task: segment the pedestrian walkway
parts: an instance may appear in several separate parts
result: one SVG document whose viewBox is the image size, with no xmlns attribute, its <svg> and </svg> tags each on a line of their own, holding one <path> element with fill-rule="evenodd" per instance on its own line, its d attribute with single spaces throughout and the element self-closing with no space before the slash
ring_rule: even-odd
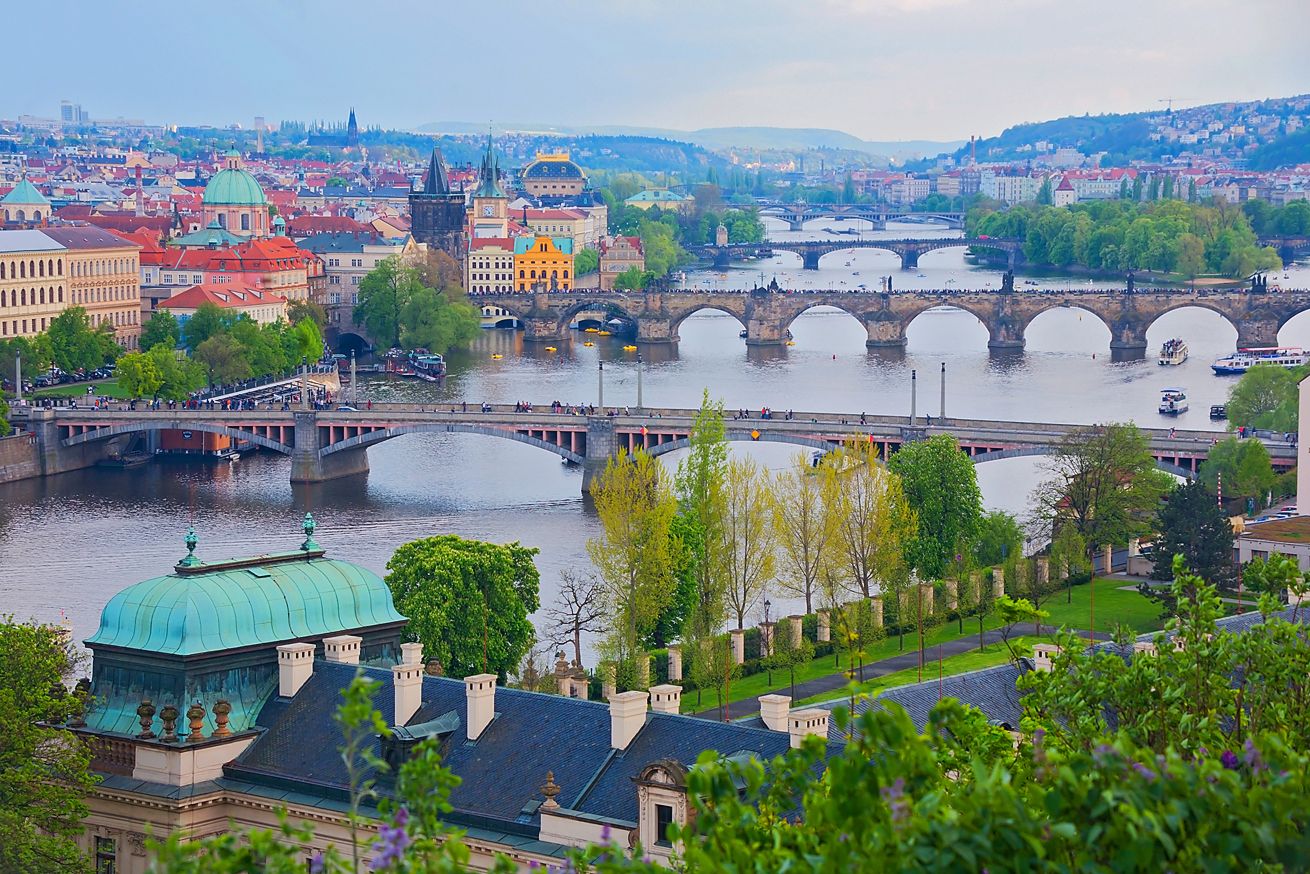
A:
<svg viewBox="0 0 1310 874">
<path fill-rule="evenodd" d="M 847 671 L 843 670 L 830 675 L 816 678 L 796 684 L 794 700 L 799 701 L 819 695 L 845 690 L 850 681 Z M 919 650 L 912 648 L 894 656 L 867 664 L 863 667 L 863 679 L 867 680 L 908 669 L 916 668 L 919 664 Z M 940 646 L 940 657 L 944 658 L 969 652 L 979 648 L 979 635 L 967 635 L 932 646 L 924 650 L 925 672 L 929 671 L 929 663 L 937 660 Z M 729 715 L 734 720 L 759 714 L 759 703 L 757 697 L 734 702 L 729 705 Z M 1039 635 L 1037 627 L 1030 623 L 1019 623 L 1007 630 L 1010 638 Z M 985 644 L 1001 644 L 1006 634 L 1002 629 L 994 629 L 981 635 Z M 721 718 L 720 708 L 714 707 L 691 715 L 701 718 L 716 720 Z M 767 694 L 791 695 L 791 684 L 784 684 Z M 1109 640 L 1112 636 L 1106 632 L 1097 632 L 1095 636 L 1097 640 Z M 1052 630 L 1051 624 L 1043 624 L 1042 633 L 1049 634 Z M 1090 633 L 1078 630 L 1079 635 L 1087 637 Z"/>
</svg>

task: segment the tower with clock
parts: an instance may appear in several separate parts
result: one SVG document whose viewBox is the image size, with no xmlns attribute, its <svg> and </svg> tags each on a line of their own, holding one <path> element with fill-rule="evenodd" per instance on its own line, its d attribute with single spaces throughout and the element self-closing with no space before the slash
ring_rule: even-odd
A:
<svg viewBox="0 0 1310 874">
<path fill-rule="evenodd" d="M 472 224 L 470 237 L 475 238 L 504 238 L 508 236 L 508 197 L 500 185 L 498 161 L 494 152 L 489 133 L 484 155 L 479 170 L 479 184 L 473 195 L 470 219 Z"/>
</svg>

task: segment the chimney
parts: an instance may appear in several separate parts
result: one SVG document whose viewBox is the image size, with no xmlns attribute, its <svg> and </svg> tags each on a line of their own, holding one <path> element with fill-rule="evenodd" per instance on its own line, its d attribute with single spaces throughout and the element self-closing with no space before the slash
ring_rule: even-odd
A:
<svg viewBox="0 0 1310 874">
<path fill-rule="evenodd" d="M 1151 655 L 1156 655 L 1158 651 L 1154 642 L 1148 641 L 1137 641 L 1133 643 L 1133 649 L 1134 655 L 1144 654 Z"/>
<path fill-rule="evenodd" d="M 362 642 L 362 638 L 354 635 L 340 635 L 323 639 L 324 653 L 325 660 L 331 663 L 358 665 L 360 661 L 360 649 Z"/>
<path fill-rule="evenodd" d="M 308 679 L 312 676 L 315 647 L 309 643 L 293 643 L 277 646 L 279 673 L 279 695 L 283 697 L 293 697 Z"/>
<path fill-rule="evenodd" d="M 1033 645 L 1033 658 L 1035 670 L 1048 672 L 1052 669 L 1054 659 L 1061 653 L 1061 647 L 1054 644 L 1039 643 Z"/>
<path fill-rule="evenodd" d="M 769 730 L 783 732 L 789 731 L 788 722 L 791 700 L 790 696 L 773 694 L 758 697 L 761 718 Z"/>
<path fill-rule="evenodd" d="M 412 665 L 423 665 L 422 644 L 418 642 L 412 642 L 410 643 L 401 643 L 401 649 L 402 653 L 401 664 Z"/>
<path fill-rule="evenodd" d="M 651 704 L 652 709 L 657 713 L 678 714 L 680 710 L 680 699 L 682 690 L 681 686 L 670 684 L 656 685 L 650 688 Z"/>
<path fill-rule="evenodd" d="M 496 681 L 497 675 L 488 673 L 465 677 L 467 707 L 466 734 L 468 740 L 476 741 L 494 717 Z"/>
<path fill-rule="evenodd" d="M 645 723 L 648 692 L 635 690 L 615 694 L 609 698 L 611 721 L 611 747 L 616 750 L 625 750 Z"/>
<path fill-rule="evenodd" d="M 804 738 L 811 735 L 826 739 L 828 734 L 829 711 L 818 708 L 793 711 L 788 715 L 788 729 L 790 736 L 790 745 L 793 749 L 798 748 L 802 745 Z"/>
<path fill-rule="evenodd" d="M 423 672 L 423 665 L 402 663 L 393 666 L 393 686 L 394 704 L 393 723 L 397 726 L 403 726 L 412 718 L 421 705 Z"/>
</svg>

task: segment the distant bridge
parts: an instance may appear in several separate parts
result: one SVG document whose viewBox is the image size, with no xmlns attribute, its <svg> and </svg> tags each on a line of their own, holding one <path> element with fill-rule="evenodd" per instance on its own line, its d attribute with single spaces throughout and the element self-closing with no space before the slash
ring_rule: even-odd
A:
<svg viewBox="0 0 1310 874">
<path fill-rule="evenodd" d="M 887 222 L 900 220 L 931 221 L 956 229 L 964 228 L 965 213 L 955 211 L 918 211 L 878 204 L 824 204 L 790 203 L 778 201 L 757 201 L 757 207 L 760 214 L 787 222 L 790 231 L 801 231 L 805 222 L 819 218 L 858 219 L 870 222 L 876 230 L 884 228 Z"/>
<path fill-rule="evenodd" d="M 756 244 L 741 243 L 737 244 L 694 246 L 688 247 L 688 251 L 714 262 L 715 267 L 726 268 L 732 260 L 764 250 L 793 252 L 801 256 L 804 269 L 818 270 L 821 257 L 836 252 L 857 249 L 880 249 L 896 253 L 900 257 L 902 269 L 917 269 L 921 255 L 937 250 L 951 248 L 993 249 L 1006 253 L 1009 269 L 1013 270 L 1023 259 L 1023 240 L 989 237 L 910 238 L 892 239 L 863 239 L 852 237 L 810 241 L 768 241 Z"/>
<path fill-rule="evenodd" d="M 775 286 L 737 291 L 668 290 L 650 289 L 643 292 L 606 292 L 594 291 L 502 293 L 473 295 L 475 304 L 498 306 L 518 319 L 529 339 L 555 343 L 571 335 L 570 325 L 579 313 L 602 313 L 634 326 L 639 343 L 676 343 L 682 322 L 702 310 L 720 310 L 737 318 L 745 330 L 747 345 L 785 345 L 792 321 L 813 307 L 831 307 L 851 315 L 867 329 L 867 347 L 904 347 L 908 325 L 926 310 L 943 306 L 958 308 L 976 316 L 989 333 L 988 347 L 995 350 L 1022 350 L 1027 327 L 1041 314 L 1055 308 L 1079 308 L 1101 319 L 1111 333 L 1110 349 L 1123 357 L 1140 357 L 1147 348 L 1146 333 L 1153 322 L 1171 311 L 1191 307 L 1216 312 L 1234 326 L 1241 347 L 1278 345 L 1278 332 L 1293 316 L 1310 309 L 1310 289 L 1260 293 L 1243 290 L 1136 289 L 1134 293 L 1105 289 L 1028 287 L 994 290 L 967 289 L 882 291 L 785 289 Z"/>
<path fill-rule="evenodd" d="M 368 471 L 367 447 L 412 433 L 467 433 L 512 440 L 551 452 L 567 462 L 582 466 L 584 491 L 614 453 L 640 447 L 657 456 L 686 447 L 696 409 L 653 408 L 616 415 L 584 415 L 567 411 L 518 412 L 504 404 L 484 413 L 478 405 L 444 404 L 437 407 L 376 403 L 367 411 L 257 410 L 234 411 L 172 410 L 17 409 L 14 423 L 32 434 L 38 445 L 43 473 L 56 473 L 94 464 L 117 439 L 165 428 L 223 434 L 290 456 L 292 482 L 318 482 Z M 852 435 L 876 443 L 885 458 L 906 443 L 942 433 L 953 434 L 974 462 L 1046 454 L 1072 431 L 1085 426 L 1019 422 L 891 416 L 796 411 L 790 420 L 777 410 L 774 418 L 727 419 L 726 430 L 729 441 L 786 443 L 809 450 L 828 451 Z M 1180 475 L 1195 474 L 1218 435 L 1213 432 L 1143 429 L 1158 467 Z M 1277 470 L 1295 466 L 1296 448 L 1273 441 L 1266 444 Z"/>
</svg>

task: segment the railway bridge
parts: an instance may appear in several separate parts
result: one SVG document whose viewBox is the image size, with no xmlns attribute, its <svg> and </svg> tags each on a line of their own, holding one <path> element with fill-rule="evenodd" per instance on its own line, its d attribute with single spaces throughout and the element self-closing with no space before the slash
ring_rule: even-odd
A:
<svg viewBox="0 0 1310 874">
<path fill-rule="evenodd" d="M 43 475 L 92 466 L 118 443 L 144 432 L 171 429 L 223 434 L 290 457 L 292 482 L 319 482 L 366 472 L 368 447 L 413 433 L 471 434 L 510 440 L 542 449 L 583 470 L 582 487 L 587 490 L 594 477 L 617 451 L 641 448 L 656 456 L 686 447 L 696 410 L 668 408 L 595 411 L 541 409 L 525 412 L 503 404 L 483 411 L 481 405 L 449 404 L 433 407 L 402 404 L 374 404 L 371 409 L 330 411 L 266 409 L 240 411 L 16 408 L 12 421 L 36 443 Z M 824 453 L 851 436 L 875 442 L 885 458 L 905 443 L 941 433 L 954 434 L 962 449 L 976 462 L 1044 454 L 1081 425 L 899 416 L 869 416 L 858 413 L 793 411 L 790 418 L 777 411 L 772 417 L 730 418 L 725 425 L 729 441 L 782 443 Z M 1158 466 L 1183 476 L 1195 473 L 1218 435 L 1214 432 L 1145 429 Z M 1267 444 L 1276 469 L 1295 466 L 1296 449 L 1272 440 Z"/>
<path fill-rule="evenodd" d="M 734 260 L 763 251 L 768 252 L 786 251 L 796 253 L 802 258 L 804 270 L 818 270 L 821 258 L 835 252 L 859 249 L 878 249 L 892 252 L 900 256 L 902 269 L 914 269 L 918 267 L 920 257 L 928 252 L 950 248 L 992 249 L 1004 253 L 1011 272 L 1023 259 L 1023 240 L 991 237 L 970 237 L 871 239 L 845 238 L 839 235 L 834 238 L 808 241 L 765 242 L 755 244 L 736 244 L 693 246 L 687 250 L 714 263 L 715 267 L 726 268 Z"/>
</svg>

